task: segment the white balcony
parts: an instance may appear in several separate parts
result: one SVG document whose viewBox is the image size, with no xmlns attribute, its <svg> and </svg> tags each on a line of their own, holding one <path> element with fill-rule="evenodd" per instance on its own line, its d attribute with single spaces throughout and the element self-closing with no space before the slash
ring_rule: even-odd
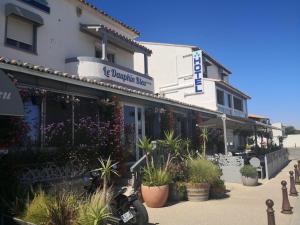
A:
<svg viewBox="0 0 300 225">
<path fill-rule="evenodd" d="M 242 111 L 236 110 L 232 108 L 229 108 L 225 106 L 218 105 L 218 111 L 226 114 L 229 115 L 238 117 L 247 118 L 247 113 Z"/>
<path fill-rule="evenodd" d="M 124 86 L 134 89 L 140 90 L 153 93 L 154 89 L 154 85 L 153 78 L 148 75 L 143 74 L 122 66 L 117 65 L 113 63 L 93 57 L 75 57 L 66 59 L 66 69 L 68 73 L 72 74 L 77 75 L 81 78 L 85 78 L 99 81 L 108 82 Z"/>
</svg>

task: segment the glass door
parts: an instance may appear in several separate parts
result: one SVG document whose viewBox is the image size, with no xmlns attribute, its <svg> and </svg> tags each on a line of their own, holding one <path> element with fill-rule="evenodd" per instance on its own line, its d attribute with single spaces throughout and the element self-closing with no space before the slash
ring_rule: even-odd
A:
<svg viewBox="0 0 300 225">
<path fill-rule="evenodd" d="M 129 105 L 125 104 L 124 107 L 124 144 L 126 153 L 128 157 L 128 161 L 132 162 L 138 160 L 142 155 L 143 154 L 139 152 L 138 143 L 138 139 L 143 137 L 145 135 L 144 122 L 144 111 L 143 107 L 133 105 Z"/>
</svg>

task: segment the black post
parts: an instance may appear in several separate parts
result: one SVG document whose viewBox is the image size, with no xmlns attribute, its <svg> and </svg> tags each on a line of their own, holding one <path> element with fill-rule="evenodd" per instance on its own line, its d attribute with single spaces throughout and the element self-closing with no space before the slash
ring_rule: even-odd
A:
<svg viewBox="0 0 300 225">
<path fill-rule="evenodd" d="M 267 215 L 268 225 L 275 225 L 275 216 L 274 212 L 275 212 L 273 208 L 274 204 L 274 202 L 270 199 L 269 198 L 266 202 L 267 208 Z"/>
<path fill-rule="evenodd" d="M 287 182 L 283 180 L 281 183 L 282 187 L 282 209 L 281 213 L 286 214 L 290 214 L 294 213 L 292 211 L 292 206 L 291 208 L 290 203 L 288 197 L 287 186 L 286 188 Z"/>
<path fill-rule="evenodd" d="M 288 195 L 293 196 L 298 196 L 298 193 L 295 186 L 294 173 L 293 171 L 289 171 L 290 177 L 290 194 Z"/>
</svg>

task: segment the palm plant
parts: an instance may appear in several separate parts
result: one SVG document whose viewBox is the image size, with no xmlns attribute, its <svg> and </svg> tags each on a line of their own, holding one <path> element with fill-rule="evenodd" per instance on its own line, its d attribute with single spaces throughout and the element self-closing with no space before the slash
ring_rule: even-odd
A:
<svg viewBox="0 0 300 225">
<path fill-rule="evenodd" d="M 208 133 L 208 129 L 207 128 L 203 128 L 201 134 L 200 133 L 200 137 L 202 140 L 202 153 L 204 158 L 206 155 L 206 144 L 208 141 L 208 135 L 209 137 Z"/>
</svg>

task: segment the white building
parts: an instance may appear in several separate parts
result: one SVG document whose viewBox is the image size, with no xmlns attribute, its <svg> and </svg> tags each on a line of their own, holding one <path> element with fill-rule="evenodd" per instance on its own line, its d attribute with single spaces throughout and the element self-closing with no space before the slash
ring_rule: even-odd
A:
<svg viewBox="0 0 300 225">
<path fill-rule="evenodd" d="M 280 122 L 276 122 L 278 123 L 272 123 L 272 126 L 276 128 L 279 128 L 277 129 L 272 129 L 273 140 L 274 144 L 277 144 L 275 145 L 279 146 L 281 145 L 283 140 L 286 136 L 285 131 L 285 126 Z"/>
<path fill-rule="evenodd" d="M 121 117 L 124 143 L 129 161 L 134 161 L 140 157 L 141 153 L 136 145 L 139 138 L 146 135 L 154 139 L 162 137 L 164 129 L 160 119 L 167 116 L 167 112 L 173 115 L 177 123 L 172 125 L 173 129 L 186 136 L 193 132 L 195 125 L 193 121 L 198 114 L 204 114 L 204 118 L 217 117 L 219 113 L 190 104 L 155 95 L 153 78 L 148 71 L 148 59 L 152 51 L 134 40 L 139 36 L 139 32 L 83 0 L 0 0 L 0 9 L 0 115 L 14 115 L 13 108 L 16 102 L 14 98 L 7 97 L 13 91 L 17 96 L 24 89 L 28 96 L 21 103 L 18 116 L 24 115 L 25 120 L 30 118 L 32 131 L 30 135 L 31 141 L 35 148 L 45 148 L 45 128 L 52 123 L 71 121 L 72 132 L 71 145 L 75 144 L 75 125 L 80 117 L 87 116 L 98 120 L 104 112 L 99 106 L 117 98 L 122 108 Z M 139 64 L 139 72 L 135 71 L 135 58 L 138 54 L 142 60 L 144 65 Z M 27 111 L 23 113 L 25 107 L 31 108 Z M 11 80 L 17 80 L 16 86 Z M 32 101 L 37 97 L 40 101 Z M 3 98 L 2 93 L 6 93 Z M 185 115 L 184 119 L 181 115 Z"/>
<path fill-rule="evenodd" d="M 155 80 L 154 87 L 155 92 L 168 98 L 199 106 L 225 114 L 230 117 L 238 119 L 248 117 L 248 112 L 247 101 L 250 97 L 230 84 L 230 78 L 231 72 L 225 67 L 202 50 L 203 80 L 203 92 L 199 94 L 195 90 L 195 81 L 193 73 L 193 52 L 200 50 L 200 48 L 196 46 L 145 42 L 139 42 L 143 45 L 152 50 L 153 54 L 149 58 L 149 70 Z M 245 144 L 245 141 L 240 139 L 239 136 L 234 134 L 234 127 L 238 129 L 238 126 L 228 126 L 227 133 L 227 145 L 235 151 L 241 145 Z M 135 55 L 135 60 L 134 67 L 136 71 L 143 71 L 143 59 L 140 55 Z"/>
</svg>

